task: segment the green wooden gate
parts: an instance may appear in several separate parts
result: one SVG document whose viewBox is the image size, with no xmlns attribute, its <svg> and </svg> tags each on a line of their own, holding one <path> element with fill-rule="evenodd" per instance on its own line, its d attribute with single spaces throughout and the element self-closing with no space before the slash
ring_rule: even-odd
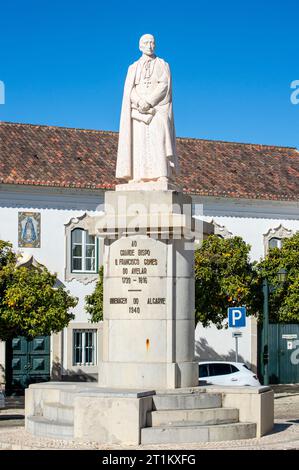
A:
<svg viewBox="0 0 299 470">
<path fill-rule="evenodd" d="M 29 340 L 24 337 L 17 337 L 6 343 L 6 393 L 23 393 L 25 388 L 32 383 L 41 382 L 50 380 L 50 336 L 39 336 L 31 340 Z"/>
<path fill-rule="evenodd" d="M 295 383 L 299 383 L 299 324 L 269 324 L 269 383 L 272 384 L 279 383 L 284 384 Z"/>
</svg>

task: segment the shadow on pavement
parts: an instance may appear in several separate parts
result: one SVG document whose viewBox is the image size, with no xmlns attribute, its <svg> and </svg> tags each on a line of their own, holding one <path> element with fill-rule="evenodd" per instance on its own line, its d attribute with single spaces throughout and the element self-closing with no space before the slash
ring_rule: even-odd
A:
<svg viewBox="0 0 299 470">
<path fill-rule="evenodd" d="M 299 384 L 282 384 L 274 385 L 275 384 L 269 386 L 273 389 L 273 390 L 276 395 L 278 393 L 299 394 Z"/>
<path fill-rule="evenodd" d="M 284 431 L 290 427 L 293 423 L 288 421 L 284 422 L 286 423 L 275 423 L 273 428 L 271 432 L 267 433 L 267 436 L 283 432 Z"/>
</svg>

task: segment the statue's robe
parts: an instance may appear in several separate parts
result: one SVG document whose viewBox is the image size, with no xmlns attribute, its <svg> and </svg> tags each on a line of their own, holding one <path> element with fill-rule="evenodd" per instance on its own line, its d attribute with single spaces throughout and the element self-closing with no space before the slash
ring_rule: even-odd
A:
<svg viewBox="0 0 299 470">
<path fill-rule="evenodd" d="M 154 180 L 160 177 L 169 177 L 178 172 L 178 165 L 176 152 L 174 123 L 172 105 L 171 76 L 169 66 L 164 60 L 156 57 L 150 62 L 149 71 L 146 72 L 144 64 L 146 60 L 143 57 L 129 67 L 125 83 L 121 113 L 116 174 L 116 178 L 141 181 Z M 138 108 L 138 103 L 141 97 L 151 105 L 151 109 L 143 114 Z"/>
</svg>

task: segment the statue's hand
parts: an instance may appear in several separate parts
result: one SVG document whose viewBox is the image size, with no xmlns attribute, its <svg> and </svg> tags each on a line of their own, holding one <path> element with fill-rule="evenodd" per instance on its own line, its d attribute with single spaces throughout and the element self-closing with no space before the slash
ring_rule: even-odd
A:
<svg viewBox="0 0 299 470">
<path fill-rule="evenodd" d="M 146 113 L 151 107 L 152 106 L 145 101 L 145 100 L 141 98 L 138 103 L 138 110 L 142 113 Z"/>
</svg>

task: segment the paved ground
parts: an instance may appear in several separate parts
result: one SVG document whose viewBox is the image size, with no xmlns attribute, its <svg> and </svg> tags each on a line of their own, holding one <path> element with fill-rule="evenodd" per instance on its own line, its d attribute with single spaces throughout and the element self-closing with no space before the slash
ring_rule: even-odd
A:
<svg viewBox="0 0 299 470">
<path fill-rule="evenodd" d="M 295 449 L 299 450 L 299 385 L 295 386 L 275 386 L 275 425 L 272 433 L 259 439 L 240 440 L 227 442 L 194 444 L 185 444 L 183 448 L 192 450 L 197 449 L 250 449 L 254 450 L 263 449 Z M 11 449 L 15 450 L 24 449 L 99 449 L 107 450 L 114 449 L 133 449 L 133 447 L 113 446 L 104 446 L 94 442 L 84 443 L 31 437 L 24 429 L 24 412 L 22 399 L 11 399 L 7 398 L 7 408 L 0 410 L 0 449 Z M 168 445 L 156 445 L 154 446 L 141 446 L 137 449 L 141 449 L 170 449 Z M 178 449 L 182 449 L 181 445 L 172 445 L 171 449 Z"/>
</svg>

